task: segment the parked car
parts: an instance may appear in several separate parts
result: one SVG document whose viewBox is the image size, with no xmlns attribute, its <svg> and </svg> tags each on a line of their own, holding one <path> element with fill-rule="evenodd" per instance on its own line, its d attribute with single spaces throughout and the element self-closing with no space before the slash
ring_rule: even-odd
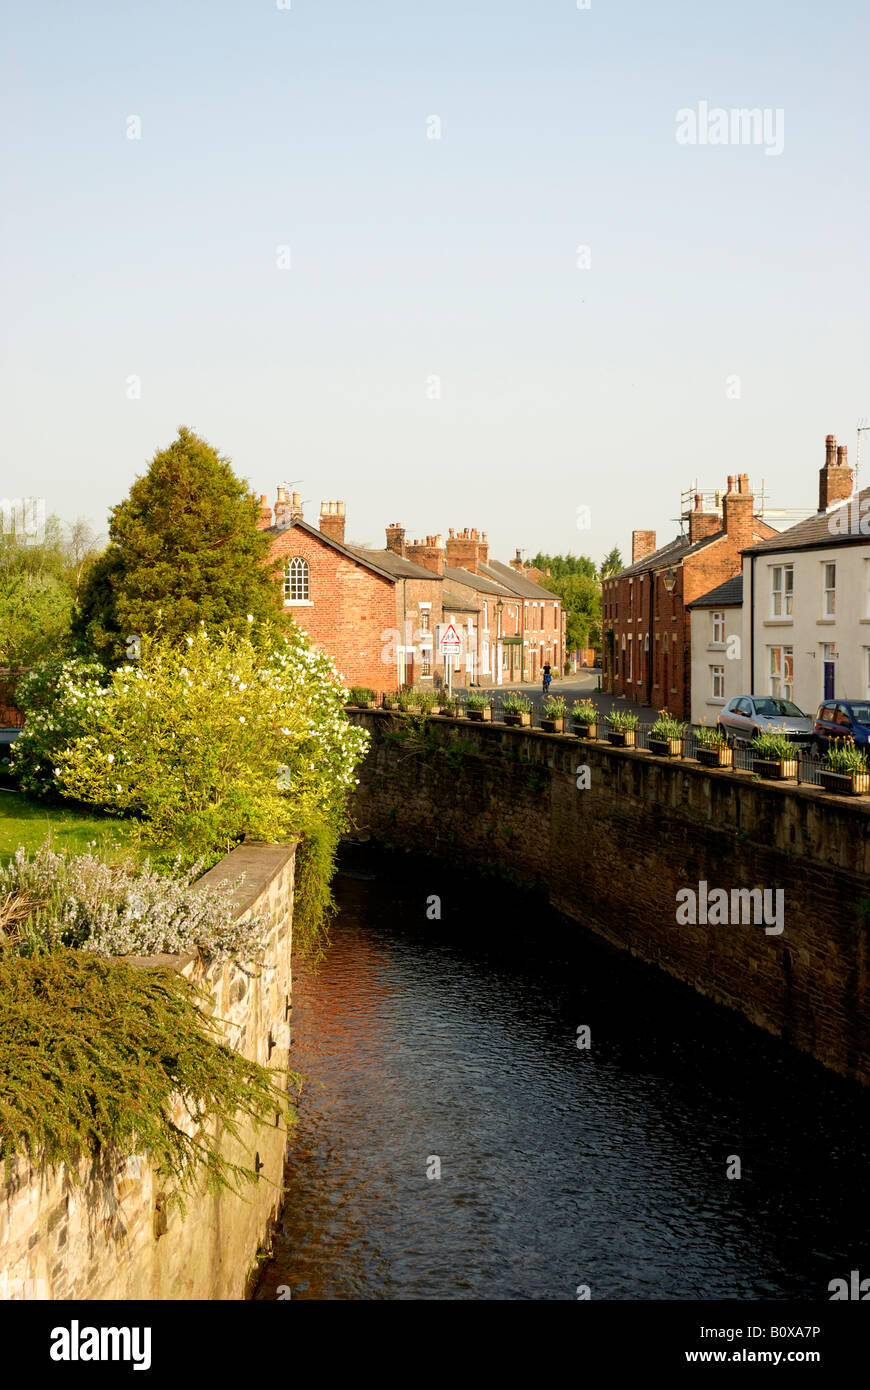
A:
<svg viewBox="0 0 870 1390">
<path fill-rule="evenodd" d="M 793 702 L 774 696 L 757 697 L 741 695 L 732 698 L 718 715 L 718 723 L 735 741 L 748 744 L 758 733 L 771 732 L 782 733 L 799 745 L 811 746 L 813 739 L 814 724 L 812 717 L 807 715 Z"/>
<path fill-rule="evenodd" d="M 870 747 L 870 703 L 866 700 L 826 700 L 819 707 L 814 724 L 814 743 L 817 751 L 821 753 L 834 741 L 852 738 L 857 746 Z"/>
</svg>

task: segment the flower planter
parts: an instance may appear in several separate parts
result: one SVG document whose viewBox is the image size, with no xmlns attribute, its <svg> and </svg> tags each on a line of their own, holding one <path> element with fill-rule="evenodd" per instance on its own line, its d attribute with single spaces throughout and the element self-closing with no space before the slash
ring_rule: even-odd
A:
<svg viewBox="0 0 870 1390">
<path fill-rule="evenodd" d="M 439 715 L 443 712 L 442 710 L 442 706 L 436 704 L 431 706 L 428 712 L 431 715 Z"/>
<path fill-rule="evenodd" d="M 593 739 L 597 738 L 598 734 L 597 724 L 583 724 L 573 721 L 573 731 L 578 738 L 585 739 Z"/>
<path fill-rule="evenodd" d="M 797 777 L 797 759 L 777 760 L 771 760 L 760 758 L 753 758 L 753 773 L 766 778 L 776 780 L 785 780 Z"/>
<path fill-rule="evenodd" d="M 656 756 L 667 757 L 678 757 L 682 756 L 683 743 L 681 738 L 660 738 L 649 736 L 649 751 Z"/>
<path fill-rule="evenodd" d="M 503 720 L 506 725 L 512 727 L 526 727 L 530 725 L 532 715 L 528 712 L 516 712 L 514 713 L 504 713 Z"/>
<path fill-rule="evenodd" d="M 733 751 L 731 747 L 725 746 L 719 747 L 705 746 L 699 746 L 696 751 L 697 760 L 703 765 L 713 767 L 729 767 L 733 765 Z"/>
<path fill-rule="evenodd" d="M 611 745 L 619 747 L 636 747 L 636 730 L 632 729 L 618 730 L 614 729 L 610 729 L 608 733 L 608 738 Z"/>
<path fill-rule="evenodd" d="M 540 721 L 540 727 L 542 731 L 553 733 L 559 733 L 563 732 L 564 726 L 564 717 L 549 719 L 542 717 Z"/>
<path fill-rule="evenodd" d="M 870 795 L 870 772 L 846 773 L 840 773 L 821 769 L 819 774 L 821 786 L 829 791 L 844 795 Z"/>
<path fill-rule="evenodd" d="M 482 709 L 470 709 L 466 708 L 465 713 L 468 719 L 479 722 L 487 722 L 492 720 L 492 707 L 485 707 Z"/>
<path fill-rule="evenodd" d="M 408 714 L 419 715 L 422 711 L 422 707 L 416 703 L 399 707 L 402 713 Z"/>
</svg>

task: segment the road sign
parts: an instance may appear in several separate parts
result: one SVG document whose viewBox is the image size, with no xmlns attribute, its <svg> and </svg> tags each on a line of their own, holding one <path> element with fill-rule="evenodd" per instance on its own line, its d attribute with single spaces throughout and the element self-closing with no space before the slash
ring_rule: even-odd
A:
<svg viewBox="0 0 870 1390">
<path fill-rule="evenodd" d="M 450 623 L 446 625 L 439 625 L 437 630 L 439 652 L 443 655 L 459 655 L 461 651 L 461 637 L 454 624 Z"/>
</svg>

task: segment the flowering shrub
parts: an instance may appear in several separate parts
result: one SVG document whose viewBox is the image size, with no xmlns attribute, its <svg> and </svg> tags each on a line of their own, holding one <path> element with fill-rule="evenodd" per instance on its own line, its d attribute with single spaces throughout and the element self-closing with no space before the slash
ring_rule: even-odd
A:
<svg viewBox="0 0 870 1390">
<path fill-rule="evenodd" d="M 573 702 L 571 714 L 574 722 L 589 727 L 597 724 L 599 717 L 598 709 L 592 701 L 588 699 Z"/>
<path fill-rule="evenodd" d="M 232 896 L 239 883 L 197 887 L 192 883 L 201 866 L 196 864 L 184 875 L 164 875 L 146 865 L 138 870 L 107 864 L 90 853 L 73 857 L 52 851 L 47 841 L 32 857 L 21 847 L 6 867 L 0 867 L 0 949 L 22 956 L 63 947 L 78 948 L 106 956 L 178 953 L 198 949 L 207 960 L 219 960 L 229 956 L 254 961 L 265 926 L 262 916 L 238 922 Z"/>
<path fill-rule="evenodd" d="M 102 664 L 80 658 L 48 660 L 21 678 L 17 688 L 16 701 L 25 716 L 25 726 L 12 746 L 9 763 L 11 774 L 24 792 L 41 798 L 57 790 L 55 768 L 58 754 L 87 729 L 105 698 L 109 675 Z"/>
<path fill-rule="evenodd" d="M 825 769 L 846 775 L 859 775 L 867 772 L 867 753 L 856 745 L 853 738 L 847 738 L 827 747 L 824 752 L 823 765 Z"/>
<path fill-rule="evenodd" d="M 682 739 L 687 732 L 688 724 L 675 718 L 666 709 L 660 711 L 656 720 L 650 729 L 650 736 L 657 739 L 672 740 Z"/>
</svg>

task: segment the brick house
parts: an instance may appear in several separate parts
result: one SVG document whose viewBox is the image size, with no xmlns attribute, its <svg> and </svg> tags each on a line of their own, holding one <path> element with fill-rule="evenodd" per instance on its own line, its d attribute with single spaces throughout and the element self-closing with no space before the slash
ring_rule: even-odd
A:
<svg viewBox="0 0 870 1390">
<path fill-rule="evenodd" d="M 729 476 L 727 493 L 717 494 L 713 508 L 706 508 L 704 495 L 696 493 L 693 509 L 685 514 L 688 530 L 666 545 L 657 549 L 655 531 L 632 532 L 632 564 L 606 580 L 602 583 L 603 677 L 605 688 L 632 701 L 669 709 L 671 713 L 685 719 L 691 718 L 691 634 L 689 604 L 742 572 L 742 551 L 778 533 L 755 515 L 754 501 L 746 474 Z"/>
<path fill-rule="evenodd" d="M 557 669 L 564 650 L 564 620 L 560 599 L 523 574 L 521 560 L 505 565 L 490 560 L 486 532 L 451 530 L 446 544 L 440 534 L 409 541 L 400 523 L 388 525 L 383 550 L 346 543 L 344 502 L 322 502 L 318 529 L 305 522 L 299 497 L 279 486 L 273 514 L 263 493 L 258 526 L 272 537 L 271 559 L 281 561 L 281 602 L 316 645 L 332 655 L 346 685 L 366 685 L 380 693 L 406 684 L 438 689 L 449 675 L 453 686 L 518 680 L 523 669 L 535 679 L 545 659 Z M 452 622 L 462 637 L 462 653 L 457 657 L 442 659 L 437 651 L 436 631 L 443 622 Z"/>
</svg>

